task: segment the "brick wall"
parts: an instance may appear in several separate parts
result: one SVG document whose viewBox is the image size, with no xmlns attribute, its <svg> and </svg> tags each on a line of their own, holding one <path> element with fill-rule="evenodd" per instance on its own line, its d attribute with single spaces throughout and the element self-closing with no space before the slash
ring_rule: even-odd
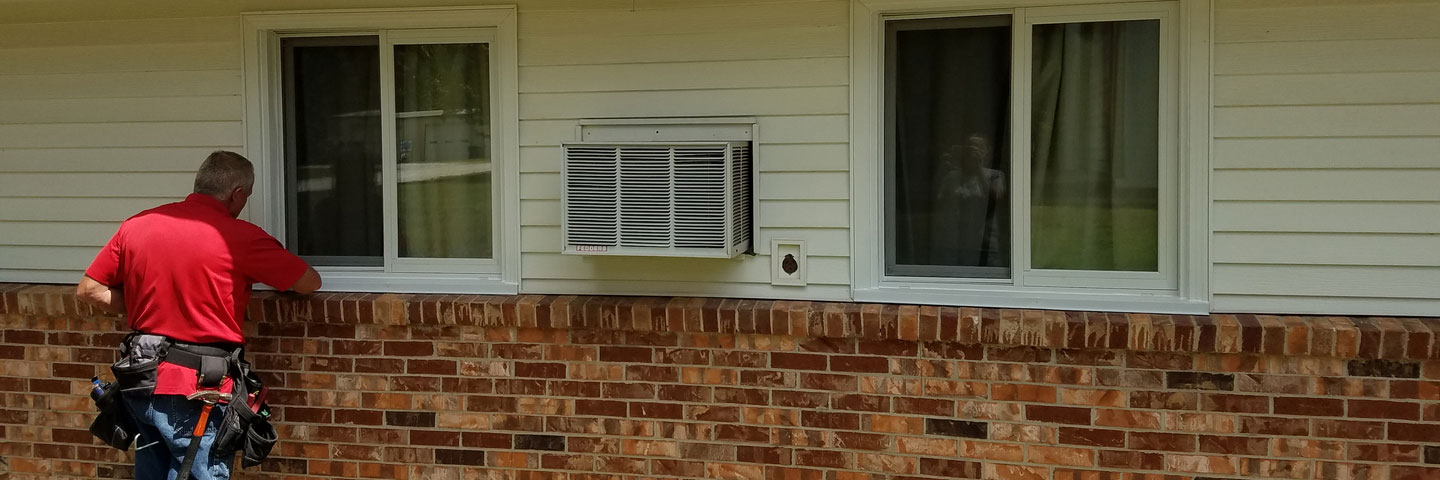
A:
<svg viewBox="0 0 1440 480">
<path fill-rule="evenodd" d="M 262 294 L 251 305 L 249 356 L 266 374 L 282 439 L 270 461 L 238 478 L 507 478 L 588 479 L 698 478 L 867 480 L 925 478 L 1048 479 L 1440 479 L 1440 321 L 1433 319 L 1235 316 L 1177 316 L 738 300 L 541 296 L 502 297 L 327 294 L 304 298 Z M 0 285 L 4 333 L 0 348 L 0 477 L 128 477 L 127 456 L 98 445 L 85 430 L 92 415 L 86 385 L 111 360 L 124 323 L 76 303 L 70 287 Z"/>
</svg>

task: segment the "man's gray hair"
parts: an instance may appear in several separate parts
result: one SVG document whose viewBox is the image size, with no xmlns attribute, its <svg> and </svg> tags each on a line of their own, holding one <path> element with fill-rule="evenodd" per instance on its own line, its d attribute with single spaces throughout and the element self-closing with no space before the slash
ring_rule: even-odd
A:
<svg viewBox="0 0 1440 480">
<path fill-rule="evenodd" d="M 234 189 L 242 187 L 253 187 L 254 172 L 252 163 L 244 157 L 236 153 L 228 151 L 215 151 L 209 155 L 200 167 L 196 175 L 193 192 L 220 198 L 228 196 Z"/>
</svg>

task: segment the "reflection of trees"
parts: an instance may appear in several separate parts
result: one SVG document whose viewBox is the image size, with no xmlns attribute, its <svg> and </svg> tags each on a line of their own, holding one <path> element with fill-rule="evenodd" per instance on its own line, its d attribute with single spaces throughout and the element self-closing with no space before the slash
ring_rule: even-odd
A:
<svg viewBox="0 0 1440 480">
<path fill-rule="evenodd" d="M 488 158 L 490 124 L 488 44 L 433 44 L 429 45 L 400 45 L 395 47 L 396 111 L 402 112 L 438 111 L 444 124 L 457 117 L 467 125 L 468 133 L 463 140 L 468 140 L 469 158 Z M 413 135 L 406 135 L 403 129 L 401 135 L 417 142 L 423 140 Z M 425 161 L 417 158 L 411 158 L 407 161 Z"/>
</svg>

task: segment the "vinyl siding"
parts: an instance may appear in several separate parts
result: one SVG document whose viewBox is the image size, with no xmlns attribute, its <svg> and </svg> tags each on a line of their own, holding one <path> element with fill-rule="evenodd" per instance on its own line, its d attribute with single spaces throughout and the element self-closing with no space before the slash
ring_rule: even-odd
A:
<svg viewBox="0 0 1440 480">
<path fill-rule="evenodd" d="M 188 193 L 197 163 L 212 149 L 242 149 L 239 20 L 233 16 L 201 18 L 0 25 L 0 281 L 73 282 L 123 219 L 145 208 L 182 198 Z"/>
<path fill-rule="evenodd" d="M 1291 0 L 1222 0 L 1216 3 L 1214 62 L 1212 257 L 1213 311 L 1294 313 L 1436 315 L 1440 310 L 1440 55 L 1440 4 L 1429 2 L 1359 0 L 1318 2 Z"/>
<path fill-rule="evenodd" d="M 520 170 L 522 285 L 523 292 L 667 294 L 823 299 L 849 299 L 848 2 L 843 0 L 575 1 L 519 1 Z M 239 10 L 338 8 L 337 2 L 309 1 L 273 5 L 256 2 L 182 11 L 201 18 L 144 19 L 0 25 L 0 173 L 0 281 L 72 281 L 122 219 L 138 210 L 183 197 L 199 159 L 215 148 L 239 149 L 244 141 Z M 758 255 L 725 261 L 639 258 L 592 258 L 560 255 L 560 143 L 574 140 L 577 121 L 583 118 L 742 115 L 758 118 Z M 808 242 L 811 287 L 770 287 L 770 238 L 804 239 Z M 40 23 L 64 20 L 68 14 L 28 8 L 15 13 Z M 99 16 L 157 15 L 154 2 L 140 2 L 135 12 L 99 11 Z M 422 4 L 399 1 L 387 6 Z"/>
</svg>

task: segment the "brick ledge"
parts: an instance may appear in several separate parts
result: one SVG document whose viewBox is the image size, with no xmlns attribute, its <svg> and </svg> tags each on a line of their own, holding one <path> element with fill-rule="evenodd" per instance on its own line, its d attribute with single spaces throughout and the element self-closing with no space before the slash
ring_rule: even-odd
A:
<svg viewBox="0 0 1440 480">
<path fill-rule="evenodd" d="M 1166 352 L 1271 354 L 1353 358 L 1440 360 L 1440 318 L 1248 315 L 1160 315 L 1125 313 L 717 298 L 526 295 L 515 296 L 324 293 L 308 296 L 257 291 L 248 310 L 250 319 L 261 323 L 303 321 L 330 323 L 621 330 L 625 331 L 779 335 L 1006 345 L 1056 349 L 1111 349 Z M 72 285 L 0 284 L 0 313 L 28 315 L 101 315 L 75 298 Z"/>
</svg>

